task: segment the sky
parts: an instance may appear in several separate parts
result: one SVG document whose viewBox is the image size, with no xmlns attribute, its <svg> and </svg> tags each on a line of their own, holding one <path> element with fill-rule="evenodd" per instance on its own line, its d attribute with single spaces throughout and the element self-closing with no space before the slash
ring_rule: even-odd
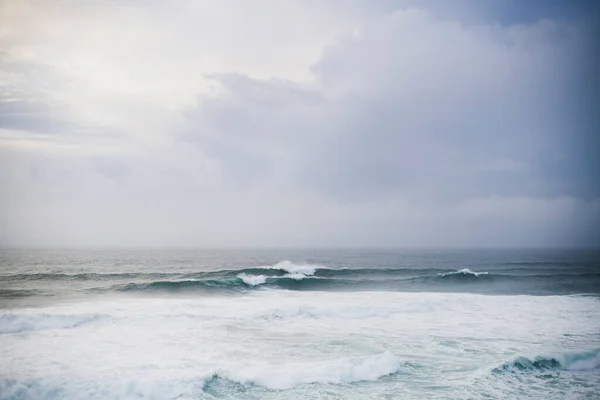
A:
<svg viewBox="0 0 600 400">
<path fill-rule="evenodd" d="M 174 0 L 169 2 L 153 0 L 1 0 L 0 5 L 0 246 L 85 247 L 94 246 L 215 247 L 559 247 L 600 246 L 600 103 L 598 3 L 594 1 L 434 0 L 284 0 Z"/>
</svg>

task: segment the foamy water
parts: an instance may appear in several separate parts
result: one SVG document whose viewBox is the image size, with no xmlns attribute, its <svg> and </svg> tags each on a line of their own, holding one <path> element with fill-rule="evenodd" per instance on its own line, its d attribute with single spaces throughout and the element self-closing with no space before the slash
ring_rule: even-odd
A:
<svg viewBox="0 0 600 400">
<path fill-rule="evenodd" d="M 269 279 L 322 280 L 336 271 L 320 272 L 318 264 L 273 263 L 271 268 L 262 267 L 254 272 L 280 271 L 280 275 L 243 272 L 233 274 L 227 281 L 236 288 L 238 278 L 246 288 L 218 292 L 184 291 L 166 285 L 167 291 L 93 291 L 85 295 L 62 298 L 48 304 L 39 303 L 33 306 L 11 303 L 0 309 L 0 399 L 290 399 L 387 398 L 410 399 L 433 398 L 593 398 L 600 387 L 600 305 L 597 297 L 577 295 L 534 296 L 530 295 L 483 295 L 475 293 L 405 292 L 394 290 L 286 290 L 268 286 Z M 454 277 L 466 275 L 465 284 L 481 284 L 475 270 L 462 271 L 458 268 L 447 272 Z"/>
</svg>

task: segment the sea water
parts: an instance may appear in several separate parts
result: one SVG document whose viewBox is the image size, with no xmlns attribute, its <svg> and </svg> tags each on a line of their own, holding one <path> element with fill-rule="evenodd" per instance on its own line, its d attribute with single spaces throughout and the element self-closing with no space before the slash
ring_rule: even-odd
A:
<svg viewBox="0 0 600 400">
<path fill-rule="evenodd" d="M 600 397 L 600 252 L 589 250 L 473 250 L 469 251 L 281 250 L 1 250 L 0 261 L 0 399 L 518 399 L 592 399 Z"/>
</svg>

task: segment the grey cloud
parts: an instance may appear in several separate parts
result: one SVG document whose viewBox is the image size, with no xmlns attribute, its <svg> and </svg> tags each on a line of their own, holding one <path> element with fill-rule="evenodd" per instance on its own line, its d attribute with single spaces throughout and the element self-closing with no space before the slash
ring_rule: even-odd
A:
<svg viewBox="0 0 600 400">
<path fill-rule="evenodd" d="M 408 204 L 400 199 L 389 198 L 362 203 L 341 202 L 278 185 L 250 190 L 196 182 L 192 179 L 193 169 L 165 170 L 176 166 L 175 158 L 184 156 L 180 153 L 145 161 L 128 160 L 129 172 L 118 179 L 109 179 L 95 168 L 95 160 L 82 156 L 36 155 L 26 152 L 11 154 L 0 149 L 0 185 L 8 190 L 0 193 L 0 205 L 6 212 L 0 215 L 0 242 L 4 245 L 34 244 L 38 245 L 111 246 L 138 245 L 169 246 L 333 246 L 405 247 L 422 246 L 538 246 L 559 245 L 564 246 L 597 243 L 600 212 L 600 201 L 588 202 L 567 198 L 551 199 L 503 198 L 497 197 L 466 200 L 458 205 L 422 203 Z M 28 175 L 33 164 L 41 174 L 35 178 Z M 104 159 L 107 164 L 118 160 Z"/>
<path fill-rule="evenodd" d="M 7 129 L 21 131 L 24 135 L 29 134 L 37 134 L 41 133 L 55 135 L 59 135 L 55 139 L 67 136 L 77 137 L 94 136 L 119 136 L 118 129 L 96 126 L 69 119 L 62 117 L 60 112 L 56 112 L 50 105 L 44 103 L 18 100 L 4 101 L 0 101 L 0 129 Z"/>
<path fill-rule="evenodd" d="M 247 19 L 239 9 L 223 17 L 249 24 L 225 29 L 218 39 L 195 47 L 202 7 L 192 10 L 198 2 L 144 8 L 144 13 L 123 13 L 119 2 L 89 2 L 72 12 L 57 12 L 37 31 L 12 25 L 19 60 L 0 54 L 0 79 L 10 78 L 0 90 L 0 112 L 5 126 L 35 140 L 82 142 L 79 146 L 0 142 L 0 245 L 311 246 L 541 246 L 598 245 L 600 224 L 597 117 L 598 79 L 592 79 L 599 59 L 591 57 L 593 23 L 565 18 L 543 21 L 544 13 L 532 11 L 530 16 L 516 15 L 517 6 L 500 1 L 439 1 L 325 2 L 308 0 L 277 12 L 264 2 L 252 8 L 256 19 Z M 312 82 L 306 78 L 306 62 L 336 32 L 350 30 L 356 21 L 365 25 L 333 42 L 312 67 Z M 314 8 L 304 16 L 308 23 L 296 25 L 272 43 L 268 40 L 302 4 Z M 89 118 L 123 129 L 128 139 L 107 141 L 86 138 L 111 134 Z M 322 30 L 311 41 L 295 41 L 318 16 Z M 65 25 L 63 17 L 80 22 L 100 11 L 102 15 L 86 24 Z M 275 65 L 282 59 L 298 61 L 298 69 Z M 82 29 L 88 35 L 69 43 L 70 32 Z M 125 34 L 129 42 L 113 49 L 110 43 Z M 273 78 L 272 74 L 308 80 L 303 83 Z M 206 78 L 219 88 L 206 94 Z M 216 65 L 217 74 L 205 75 L 205 69 Z M 32 6 L 30 24 L 41 11 Z M 258 34 L 248 35 L 248 30 L 261 23 Z M 512 10 L 499 18 L 502 3 Z M 431 9 L 405 11 L 405 5 Z M 331 22 L 341 24 L 332 30 L 323 28 Z M 148 35 L 138 48 L 137 35 Z M 340 13 L 353 14 L 356 18 L 338 18 Z M 64 0 L 65 11 L 76 2 Z M 209 58 L 234 60 L 221 64 Z M 195 91 L 204 91 L 193 105 Z M 218 20 L 211 29 L 221 29 Z"/>
<path fill-rule="evenodd" d="M 533 23 L 544 19 L 565 21 L 583 17 L 597 12 L 600 8 L 599 3 L 594 0 L 573 0 L 569 1 L 557 0 L 531 1 L 505 0 L 450 0 L 446 1 L 430 0 L 383 0 L 371 2 L 366 7 L 364 2 L 357 0 L 345 0 L 338 3 L 364 9 L 363 13 L 367 10 L 383 13 L 389 13 L 399 9 L 416 8 L 431 10 L 436 16 L 443 20 L 456 21 L 466 24 L 493 24 L 510 25 L 526 23 Z"/>
<path fill-rule="evenodd" d="M 245 185 L 254 183 L 256 179 L 273 178 L 273 172 L 281 172 L 278 168 L 285 168 L 280 158 L 289 156 L 290 147 L 300 149 L 313 133 L 308 125 L 315 123 L 310 119 L 314 116 L 314 107 L 327 102 L 316 89 L 277 79 L 266 81 L 255 80 L 240 74 L 214 74 L 209 77 L 222 85 L 222 92 L 218 95 L 199 99 L 198 106 L 187 111 L 185 115 L 187 126 L 179 135 L 181 139 L 198 144 L 202 151 L 223 161 L 221 165 L 226 175 L 237 184 Z"/>
<path fill-rule="evenodd" d="M 202 150 L 219 161 L 224 171 L 237 182 L 249 179 L 289 179 L 341 199 L 354 200 L 391 196 L 419 199 L 435 197 L 455 201 L 465 198 L 495 196 L 578 197 L 594 198 L 598 196 L 595 173 L 577 166 L 582 152 L 564 146 L 565 141 L 589 140 L 590 127 L 570 125 L 569 101 L 580 94 L 571 81 L 587 51 L 586 36 L 579 25 L 544 22 L 528 26 L 503 27 L 491 26 L 466 27 L 455 23 L 442 23 L 431 14 L 420 11 L 400 11 L 366 26 L 358 36 L 349 36 L 327 50 L 321 60 L 313 67 L 315 82 L 312 86 L 292 89 L 280 82 L 254 80 L 240 75 L 215 76 L 225 90 L 217 96 L 202 98 L 197 107 L 187 113 L 188 123 L 187 140 L 196 140 Z"/>
<path fill-rule="evenodd" d="M 22 135 L 37 140 L 63 140 L 67 137 L 71 138 L 96 136 L 107 137 L 118 137 L 123 134 L 118 129 L 84 121 L 74 116 L 68 104 L 57 100 L 53 94 L 53 90 L 73 84 L 73 79 L 69 79 L 61 74 L 52 66 L 31 62 L 18 61 L 6 52 L 0 54 L 0 72 L 5 78 L 0 81 L 0 129 L 20 131 Z M 54 137 L 39 138 L 35 134 L 46 134 Z"/>
</svg>

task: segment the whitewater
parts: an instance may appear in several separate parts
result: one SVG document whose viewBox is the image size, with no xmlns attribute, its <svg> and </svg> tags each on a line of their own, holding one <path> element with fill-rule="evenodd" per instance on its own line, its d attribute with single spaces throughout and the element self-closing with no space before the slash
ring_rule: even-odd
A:
<svg viewBox="0 0 600 400">
<path fill-rule="evenodd" d="M 64 251 L 56 252 L 6 251 L 1 255 L 0 290 L 0 399 L 414 399 L 597 398 L 600 393 L 600 316 L 597 253 L 566 253 L 511 251 L 484 252 L 266 251 L 223 252 Z"/>
</svg>

